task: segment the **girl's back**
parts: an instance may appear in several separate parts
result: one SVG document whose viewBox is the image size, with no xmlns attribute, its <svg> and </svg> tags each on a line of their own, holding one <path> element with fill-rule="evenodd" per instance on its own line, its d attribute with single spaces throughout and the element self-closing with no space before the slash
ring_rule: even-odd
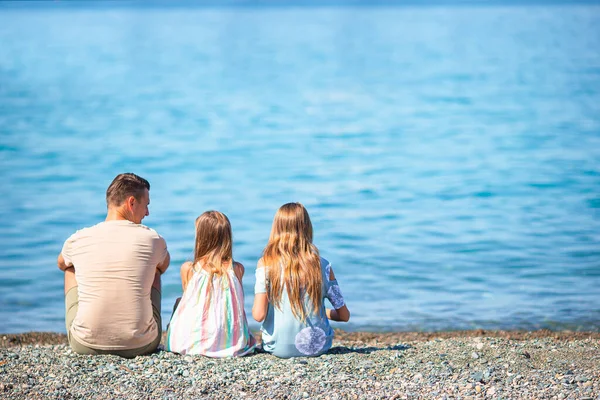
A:
<svg viewBox="0 0 600 400">
<path fill-rule="evenodd" d="M 253 351 L 255 346 L 255 340 L 249 330 L 244 309 L 244 297 L 242 285 L 231 266 L 222 276 L 213 276 L 211 285 L 210 273 L 204 269 L 198 264 L 191 266 L 193 272 L 177 308 L 174 312 L 168 329 L 166 345 L 167 350 L 182 354 L 196 354 L 211 357 L 224 357 L 243 356 Z"/>
<path fill-rule="evenodd" d="M 342 297 L 330 263 L 319 255 L 319 250 L 313 243 L 312 223 L 305 207 L 300 203 L 287 203 L 280 207 L 275 215 L 269 240 L 257 267 L 254 303 L 252 313 L 255 320 L 262 323 L 261 327 L 264 350 L 280 357 L 315 356 L 321 355 L 331 347 L 334 334 L 327 319 L 338 321 L 348 321 L 350 315 Z M 324 309 L 324 298 L 329 299 L 335 309 Z"/>
<path fill-rule="evenodd" d="M 269 303 L 267 313 L 261 328 L 262 335 L 263 349 L 279 357 L 285 358 L 303 356 L 319 356 L 331 348 L 334 333 L 329 323 L 323 300 L 318 311 L 312 311 L 312 307 L 306 295 L 304 299 L 304 309 L 309 312 L 304 321 L 297 319 L 292 310 L 285 285 L 282 292 L 280 307 L 278 308 Z M 322 281 L 321 299 L 327 298 L 335 308 L 341 308 L 344 303 L 336 279 L 330 280 L 331 274 L 331 264 L 325 259 L 320 257 Z M 256 271 L 255 294 L 266 293 L 268 270 L 271 266 L 259 266 Z"/>
</svg>

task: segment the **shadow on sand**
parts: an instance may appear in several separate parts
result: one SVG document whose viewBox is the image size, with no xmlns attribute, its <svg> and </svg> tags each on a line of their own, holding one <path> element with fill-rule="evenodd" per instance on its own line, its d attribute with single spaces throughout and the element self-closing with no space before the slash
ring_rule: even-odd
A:
<svg viewBox="0 0 600 400">
<path fill-rule="evenodd" d="M 371 346 L 367 347 L 354 347 L 340 346 L 332 347 L 326 354 L 345 354 L 354 353 L 365 354 L 369 354 L 375 351 L 393 350 L 398 351 L 404 351 L 412 347 L 411 346 L 399 344 L 399 345 L 380 347 L 375 347 Z"/>
</svg>

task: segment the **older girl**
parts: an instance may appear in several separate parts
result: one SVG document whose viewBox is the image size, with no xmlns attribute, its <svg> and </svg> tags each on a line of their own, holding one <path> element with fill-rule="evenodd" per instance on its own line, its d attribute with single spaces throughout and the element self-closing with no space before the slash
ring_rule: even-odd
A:
<svg viewBox="0 0 600 400">
<path fill-rule="evenodd" d="M 253 351 L 255 347 L 255 340 L 248 327 L 244 306 L 244 296 L 242 282 L 244 271 L 243 265 L 234 261 L 232 255 L 232 232 L 230 222 L 225 215 L 217 211 L 207 211 L 196 219 L 196 236 L 193 262 L 185 262 L 181 268 L 181 279 L 184 293 L 180 302 L 174 311 L 167 333 L 166 350 L 182 354 L 196 354 L 211 357 L 224 357 L 243 356 Z"/>
<path fill-rule="evenodd" d="M 262 323 L 261 329 L 264 350 L 282 358 L 302 356 L 319 356 L 331 348 L 334 332 L 327 320 L 348 321 L 350 314 L 346 306 L 330 263 L 319 255 L 319 251 L 312 242 L 313 236 L 312 225 L 307 211 L 301 203 L 289 203 L 282 206 L 275 215 L 269 240 L 256 269 L 255 297 L 252 313 L 255 320 Z M 324 302 L 326 297 L 334 308 L 325 310 Z"/>
</svg>

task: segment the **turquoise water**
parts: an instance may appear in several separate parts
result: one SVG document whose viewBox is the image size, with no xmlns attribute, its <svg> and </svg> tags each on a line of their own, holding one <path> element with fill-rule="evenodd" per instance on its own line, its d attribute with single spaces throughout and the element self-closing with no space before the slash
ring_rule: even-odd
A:
<svg viewBox="0 0 600 400">
<path fill-rule="evenodd" d="M 163 318 L 168 319 L 172 303 L 180 293 L 178 266 L 192 255 L 194 218 L 206 209 L 218 209 L 230 216 L 234 230 L 236 258 L 246 265 L 246 311 L 251 311 L 254 266 L 267 240 L 274 211 L 285 202 L 300 201 L 308 207 L 315 229 L 315 241 L 324 257 L 332 261 L 352 315 L 349 325 L 339 325 L 351 330 L 524 329 L 538 328 L 600 330 L 600 6 L 262 7 L 225 8 L 191 7 L 84 7 L 53 2 L 43 8 L 0 5 L 0 333 L 39 330 L 64 331 L 62 275 L 54 263 L 64 241 L 75 230 L 105 218 L 104 192 L 114 175 L 131 170 L 148 179 L 152 185 L 150 215 L 144 222 L 166 237 L 173 261 L 163 280 Z"/>
</svg>

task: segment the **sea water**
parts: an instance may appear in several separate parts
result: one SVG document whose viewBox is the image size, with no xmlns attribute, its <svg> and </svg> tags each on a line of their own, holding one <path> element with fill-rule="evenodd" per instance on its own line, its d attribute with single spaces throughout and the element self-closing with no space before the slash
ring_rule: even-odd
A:
<svg viewBox="0 0 600 400">
<path fill-rule="evenodd" d="M 334 325 L 352 330 L 543 329 L 600 330 L 600 7 L 592 5 L 474 5 L 342 6 L 255 6 L 233 7 L 122 3 L 93 4 L 50 2 L 0 5 L 0 332 L 64 331 L 63 274 L 55 265 L 64 240 L 78 229 L 104 220 L 106 187 L 119 172 L 135 172 L 151 181 L 150 215 L 143 222 L 165 237 L 172 257 L 171 267 L 163 277 L 163 320 L 166 326 L 175 297 L 180 296 L 179 265 L 193 256 L 194 219 L 205 210 L 216 209 L 228 214 L 234 228 L 234 257 L 246 266 L 244 281 L 248 314 L 253 300 L 254 268 L 266 243 L 275 211 L 285 202 L 302 201 L 313 219 L 316 246 L 332 264 L 352 315 L 350 323 Z"/>
</svg>

